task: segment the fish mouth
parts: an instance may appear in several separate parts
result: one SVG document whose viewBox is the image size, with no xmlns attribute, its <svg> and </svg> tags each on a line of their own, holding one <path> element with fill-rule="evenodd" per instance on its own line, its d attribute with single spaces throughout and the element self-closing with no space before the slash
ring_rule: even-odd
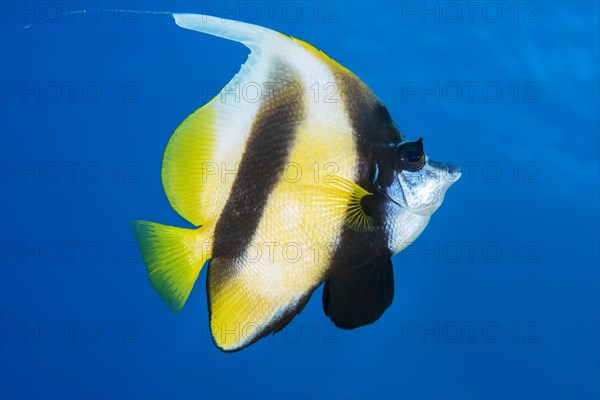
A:
<svg viewBox="0 0 600 400">
<path fill-rule="evenodd" d="M 445 163 L 439 162 L 432 160 L 428 160 L 428 162 L 433 168 L 437 169 L 442 172 L 443 179 L 445 183 L 449 186 L 459 180 L 462 175 L 462 173 L 458 164 L 452 163 Z"/>
<path fill-rule="evenodd" d="M 445 165 L 448 175 L 449 183 L 452 184 L 459 180 L 462 175 L 460 168 L 457 164 L 447 164 Z"/>
</svg>

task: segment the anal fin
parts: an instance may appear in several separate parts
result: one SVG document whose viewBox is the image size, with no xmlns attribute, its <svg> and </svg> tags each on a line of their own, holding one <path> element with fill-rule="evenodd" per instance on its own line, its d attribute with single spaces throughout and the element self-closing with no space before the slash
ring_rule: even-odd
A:
<svg viewBox="0 0 600 400">
<path fill-rule="evenodd" d="M 394 293 L 394 284 L 392 263 L 390 257 L 386 257 L 369 261 L 360 265 L 336 271 L 325 283 L 323 293 L 323 305 L 325 313 L 334 323 L 338 327 L 342 329 L 352 329 L 372 323 L 379 319 L 387 308 L 392 304 Z"/>
</svg>

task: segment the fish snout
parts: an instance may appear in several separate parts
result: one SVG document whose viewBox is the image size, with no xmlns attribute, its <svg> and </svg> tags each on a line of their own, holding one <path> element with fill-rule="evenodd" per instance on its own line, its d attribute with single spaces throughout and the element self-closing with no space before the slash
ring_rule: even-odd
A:
<svg viewBox="0 0 600 400">
<path fill-rule="evenodd" d="M 462 175 L 460 168 L 457 164 L 449 163 L 451 164 L 447 164 L 447 170 L 451 185 L 453 183 L 454 183 L 459 180 Z"/>
<path fill-rule="evenodd" d="M 461 178 L 462 174 L 460 168 L 457 164 L 453 163 L 447 163 L 439 162 L 432 160 L 428 160 L 428 162 L 435 170 L 439 171 L 442 176 L 444 182 L 449 186 L 453 184 Z"/>
</svg>

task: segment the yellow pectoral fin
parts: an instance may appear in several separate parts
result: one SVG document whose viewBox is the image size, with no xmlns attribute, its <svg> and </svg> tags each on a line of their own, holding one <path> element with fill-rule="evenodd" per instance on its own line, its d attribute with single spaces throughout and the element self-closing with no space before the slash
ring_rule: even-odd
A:
<svg viewBox="0 0 600 400">
<path fill-rule="evenodd" d="M 363 199 L 373 194 L 357 184 L 341 177 L 337 176 L 327 177 L 322 188 L 321 194 L 317 194 L 318 200 L 323 201 L 325 207 L 331 207 L 332 211 L 339 213 L 348 227 L 353 230 L 362 232 L 372 230 L 374 222 L 373 218 L 367 214 L 362 204 Z M 321 191 L 317 189 L 317 193 Z"/>
<path fill-rule="evenodd" d="M 164 302 L 174 311 L 179 311 L 185 303 L 191 291 L 201 269 L 205 262 L 210 256 L 211 230 L 203 226 L 195 230 L 173 227 L 145 221 L 132 221 L 132 229 L 149 274 L 150 282 Z"/>
</svg>

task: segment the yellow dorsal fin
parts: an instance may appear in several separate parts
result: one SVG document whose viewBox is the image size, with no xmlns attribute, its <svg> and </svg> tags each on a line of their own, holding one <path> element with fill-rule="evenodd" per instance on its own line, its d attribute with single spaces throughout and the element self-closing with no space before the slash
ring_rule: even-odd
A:
<svg viewBox="0 0 600 400">
<path fill-rule="evenodd" d="M 208 169 L 215 166 L 209 162 L 212 160 L 217 139 L 217 133 L 214 127 L 215 121 L 215 102 L 210 102 L 187 117 L 174 132 L 166 148 L 164 155 L 161 174 L 164 189 L 173 208 L 183 217 L 195 225 L 198 226 L 207 222 L 207 218 L 202 214 L 202 210 L 206 209 L 201 199 L 201 194 L 207 183 L 207 174 L 213 171 Z"/>
</svg>

